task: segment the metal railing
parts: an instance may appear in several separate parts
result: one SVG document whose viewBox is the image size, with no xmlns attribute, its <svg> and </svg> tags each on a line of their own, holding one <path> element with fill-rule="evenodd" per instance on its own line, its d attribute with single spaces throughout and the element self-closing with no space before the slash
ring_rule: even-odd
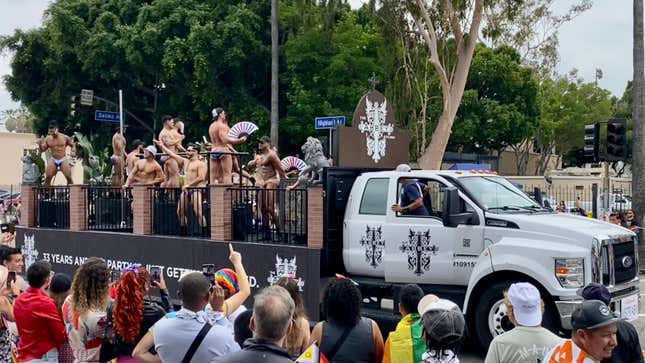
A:
<svg viewBox="0 0 645 363">
<path fill-rule="evenodd" d="M 185 189 L 177 188 L 150 188 L 152 208 L 152 216 L 151 221 L 153 234 L 161 235 L 182 236 L 205 238 L 210 238 L 211 227 L 210 214 L 210 195 L 208 187 L 194 187 Z"/>
<path fill-rule="evenodd" d="M 307 189 L 298 189 L 290 191 L 283 189 L 267 189 L 246 187 L 242 188 L 230 188 L 231 198 L 231 204 L 233 239 L 237 241 L 256 242 L 264 242 L 295 245 L 307 245 Z"/>
<path fill-rule="evenodd" d="M 133 228 L 132 197 L 131 189 L 123 189 L 118 187 L 106 186 L 86 186 L 86 208 L 85 215 L 88 229 L 101 231 L 132 232 Z"/>
<path fill-rule="evenodd" d="M 595 184 L 578 186 L 572 185 L 561 185 L 544 187 L 543 185 L 524 184 L 522 189 L 526 192 L 533 198 L 535 198 L 535 189 L 538 188 L 541 194 L 542 200 L 552 208 L 561 212 L 576 214 L 591 213 L 597 217 L 613 212 L 624 213 L 632 208 L 631 187 L 611 187 L 609 193 L 602 192 L 602 185 Z"/>
<path fill-rule="evenodd" d="M 70 192 L 68 187 L 38 187 L 36 193 L 37 226 L 45 228 L 68 229 L 69 227 L 70 205 L 69 201 Z"/>
</svg>

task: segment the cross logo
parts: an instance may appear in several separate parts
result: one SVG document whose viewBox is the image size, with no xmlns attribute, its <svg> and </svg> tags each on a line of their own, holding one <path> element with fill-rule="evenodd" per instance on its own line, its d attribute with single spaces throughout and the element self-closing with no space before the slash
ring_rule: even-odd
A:
<svg viewBox="0 0 645 363">
<path fill-rule="evenodd" d="M 385 246 L 385 242 L 382 236 L 382 230 L 381 226 L 375 227 L 366 226 L 366 230 L 365 235 L 361 237 L 360 245 L 365 247 L 365 252 L 366 262 L 370 264 L 371 267 L 375 268 L 382 263 L 383 259 L 383 250 Z"/>
<path fill-rule="evenodd" d="M 431 245 L 431 241 L 430 230 L 422 231 L 415 231 L 409 230 L 408 241 L 402 242 L 399 248 L 401 252 L 407 253 L 408 259 L 408 269 L 419 276 L 430 269 L 431 256 L 436 255 L 439 249 L 436 245 Z"/>
<path fill-rule="evenodd" d="M 378 163 L 381 158 L 385 156 L 386 148 L 386 140 L 395 138 L 391 134 L 394 130 L 393 124 L 386 124 L 387 106 L 387 100 L 384 100 L 382 104 L 377 101 L 372 102 L 366 96 L 366 116 L 361 116 L 361 121 L 358 126 L 359 131 L 366 134 L 367 155 L 371 156 L 375 163 Z"/>
<path fill-rule="evenodd" d="M 28 269 L 35 261 L 36 263 L 39 253 L 35 247 L 35 235 L 28 236 L 26 233 L 24 236 L 24 242 L 21 250 L 24 259 L 25 269 Z"/>
<path fill-rule="evenodd" d="M 270 271 L 270 275 L 267 279 L 270 285 L 275 284 L 280 278 L 285 277 L 290 277 L 296 281 L 300 291 L 303 291 L 303 289 L 305 282 L 302 278 L 296 278 L 297 267 L 296 260 L 296 255 L 291 259 L 286 258 L 282 258 L 276 254 L 276 263 L 275 265 L 276 271 Z"/>
</svg>

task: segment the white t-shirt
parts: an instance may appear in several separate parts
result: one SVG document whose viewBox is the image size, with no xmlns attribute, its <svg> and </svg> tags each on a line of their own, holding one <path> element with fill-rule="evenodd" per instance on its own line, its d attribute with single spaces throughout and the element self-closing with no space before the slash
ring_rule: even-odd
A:
<svg viewBox="0 0 645 363">
<path fill-rule="evenodd" d="M 518 326 L 513 329 L 505 333 L 494 338 L 490 345 L 486 356 L 485 363 L 535 363 L 542 359 L 546 353 L 563 340 L 543 327 L 528 327 Z"/>
</svg>

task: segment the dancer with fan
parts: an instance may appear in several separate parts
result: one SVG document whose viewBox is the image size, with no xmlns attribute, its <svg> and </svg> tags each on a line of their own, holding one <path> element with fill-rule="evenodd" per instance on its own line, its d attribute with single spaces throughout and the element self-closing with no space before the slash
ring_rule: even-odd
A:
<svg viewBox="0 0 645 363">
<path fill-rule="evenodd" d="M 277 153 L 273 147 L 270 138 L 266 136 L 262 136 L 259 142 L 260 156 L 248 163 L 248 167 L 256 167 L 259 169 L 263 182 L 261 186 L 263 189 L 260 194 L 260 209 L 261 209 L 264 233 L 266 239 L 271 239 L 270 221 L 275 225 L 276 233 L 279 233 L 279 221 L 277 217 L 275 203 L 275 191 L 279 186 L 280 182 L 280 178 L 286 178 L 282 165 Z"/>
<path fill-rule="evenodd" d="M 186 151 L 181 144 L 185 136 L 180 134 L 175 126 L 175 122 L 172 116 L 167 115 L 162 117 L 162 120 L 164 127 L 159 134 L 159 140 L 163 143 L 165 147 L 176 153 Z M 165 182 L 160 186 L 170 188 L 177 188 L 180 186 L 179 167 L 177 161 L 168 156 L 162 156 L 161 161 L 163 167 L 165 178 Z"/>
<path fill-rule="evenodd" d="M 210 183 L 232 183 L 232 174 L 233 162 L 230 153 L 229 145 L 234 144 L 240 144 L 245 142 L 250 132 L 240 133 L 236 135 L 230 135 L 232 130 L 228 127 L 226 112 L 221 108 L 214 108 L 212 112 L 213 121 L 209 128 L 209 135 L 211 139 L 211 156 L 209 161 L 210 169 Z"/>
<path fill-rule="evenodd" d="M 190 188 L 206 187 L 207 181 L 206 179 L 207 169 L 206 163 L 199 157 L 199 148 L 196 144 L 190 143 L 186 147 L 188 158 L 180 156 L 164 145 L 161 141 L 153 140 L 156 145 L 160 147 L 163 152 L 166 153 L 180 165 L 185 170 L 184 184 L 177 209 L 177 214 L 182 228 L 187 228 L 187 223 L 186 210 L 191 203 L 200 227 L 204 228 L 207 226 L 206 221 L 203 215 L 203 199 L 202 190 L 198 189 L 191 190 Z"/>
</svg>

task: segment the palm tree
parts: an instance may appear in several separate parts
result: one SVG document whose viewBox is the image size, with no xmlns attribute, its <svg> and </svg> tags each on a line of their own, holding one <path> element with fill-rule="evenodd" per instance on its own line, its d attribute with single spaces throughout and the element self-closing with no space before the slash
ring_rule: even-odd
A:
<svg viewBox="0 0 645 363">
<path fill-rule="evenodd" d="M 633 124 L 633 155 L 632 178 L 633 200 L 633 207 L 636 214 L 640 220 L 642 226 L 645 221 L 645 183 L 642 182 L 645 178 L 645 101 L 644 95 L 645 79 L 645 57 L 643 25 L 643 0 L 633 0 L 633 96 L 632 108 Z"/>
</svg>

